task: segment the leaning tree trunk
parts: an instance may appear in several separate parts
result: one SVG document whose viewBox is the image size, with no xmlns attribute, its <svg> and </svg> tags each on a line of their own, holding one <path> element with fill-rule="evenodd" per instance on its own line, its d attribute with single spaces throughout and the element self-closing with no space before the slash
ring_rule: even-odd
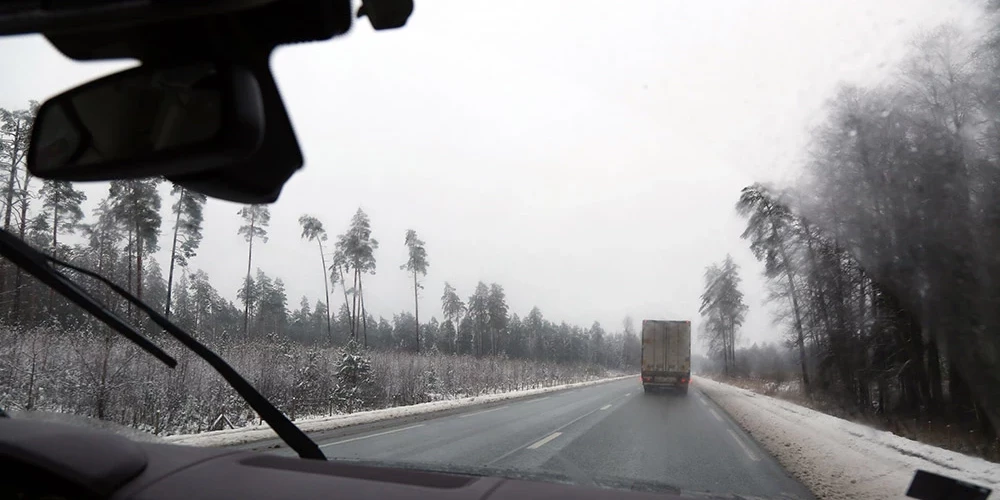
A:
<svg viewBox="0 0 1000 500">
<path fill-rule="evenodd" d="M 802 323 L 797 291 L 791 269 L 791 263 L 783 244 L 780 244 L 781 257 L 784 262 L 785 271 L 792 303 L 794 321 L 799 349 L 799 360 L 802 378 L 804 393 L 809 394 L 809 381 L 805 349 L 804 331 Z M 772 234 L 777 238 L 777 231 L 772 226 Z"/>
<path fill-rule="evenodd" d="M 52 239 L 52 256 L 58 259 L 58 243 L 57 239 L 58 235 L 58 220 L 59 218 L 58 203 L 53 208 Z M 55 298 L 54 289 L 50 287 L 49 290 L 49 311 L 50 318 L 55 312 Z"/>
<path fill-rule="evenodd" d="M 177 206 L 178 208 L 172 242 L 168 275 L 165 310 L 165 316 L 169 319 L 172 297 L 172 284 L 176 259 L 176 255 L 179 232 L 179 226 L 185 191 L 181 190 Z"/>
<path fill-rule="evenodd" d="M 737 363 L 735 353 L 735 329 L 731 322 L 728 333 L 729 341 L 730 357 L 730 361 L 732 365 L 732 372 L 734 376 L 738 375 L 737 367 Z"/>
<path fill-rule="evenodd" d="M 252 217 L 250 227 L 248 242 L 248 261 L 244 293 L 245 310 L 244 315 L 244 337 L 249 339 L 249 315 L 251 298 L 250 295 L 250 282 L 251 272 L 253 236 L 255 228 L 255 222 L 254 217 Z"/>
<path fill-rule="evenodd" d="M 363 345 L 366 349 L 368 347 L 367 340 L 367 317 L 364 304 L 363 285 L 363 281 L 359 278 L 359 283 L 358 281 L 359 291 L 361 312 L 361 316 L 363 331 Z"/>
<path fill-rule="evenodd" d="M 13 147 L 10 152 L 11 165 L 7 181 L 5 197 L 5 208 L 3 229 L 9 232 L 13 209 L 13 201 L 16 184 L 16 179 L 19 149 L 21 143 L 20 136 L 20 127 L 15 132 L 12 143 Z M 0 296 L 2 296 L 6 290 L 6 271 L 8 264 L 7 260 L 5 259 L 0 262 Z"/>
<path fill-rule="evenodd" d="M 24 191 L 21 196 L 20 205 L 19 238 L 23 241 L 25 236 L 27 221 L 28 199 L 28 186 L 30 179 L 30 174 L 25 168 L 22 186 Z M 14 319 L 20 317 L 20 309 L 23 279 L 23 271 L 19 266 L 15 272 L 15 278 L 13 312 Z"/>
<path fill-rule="evenodd" d="M 357 341 L 358 325 L 359 286 L 359 272 L 356 268 L 354 271 L 351 316 L 350 321 L 351 319 L 352 336 L 353 340 Z"/>
<path fill-rule="evenodd" d="M 415 308 L 415 328 L 416 352 L 419 353 L 420 351 L 420 334 L 419 313 L 418 292 L 418 288 L 417 273 L 415 270 L 413 273 L 414 294 Z"/>
<path fill-rule="evenodd" d="M 143 251 L 143 239 L 139 233 L 139 228 L 137 223 L 136 232 L 136 297 L 140 300 L 142 299 L 143 273 L 143 263 L 142 259 Z"/>
<path fill-rule="evenodd" d="M 325 262 L 325 256 L 323 252 L 322 240 L 318 237 L 317 240 L 321 256 L 321 262 L 323 271 L 326 305 L 326 317 L 328 336 L 328 340 L 332 343 L 333 339 L 332 330 L 331 313 L 330 302 L 329 281 L 326 277 L 327 268 Z"/>
<path fill-rule="evenodd" d="M 341 266 L 337 266 L 340 279 L 340 283 L 341 282 L 345 300 L 345 306 L 348 310 L 349 320 L 351 315 L 350 308 L 350 302 L 347 291 L 346 284 L 343 273 L 343 269 Z M 353 321 L 349 326 L 349 332 L 348 334 L 352 339 L 354 335 Z"/>
<path fill-rule="evenodd" d="M 133 228 L 130 224 L 128 232 L 128 251 L 126 261 L 127 259 L 127 277 L 126 281 L 128 289 L 131 293 L 133 285 L 133 259 L 132 261 L 135 242 L 134 237 Z M 127 312 L 129 319 L 133 319 L 133 307 L 131 302 L 126 301 L 127 303 Z"/>
<path fill-rule="evenodd" d="M 4 229 L 9 231 L 13 210 L 13 200 L 16 182 L 16 166 L 12 165 L 7 184 L 6 188 L 5 199 Z M 11 154 L 15 154 L 14 150 Z"/>
</svg>

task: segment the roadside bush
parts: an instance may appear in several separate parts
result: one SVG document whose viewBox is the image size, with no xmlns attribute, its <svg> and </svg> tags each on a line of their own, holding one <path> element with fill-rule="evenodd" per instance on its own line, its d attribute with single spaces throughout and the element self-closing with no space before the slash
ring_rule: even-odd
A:
<svg viewBox="0 0 1000 500">
<path fill-rule="evenodd" d="M 159 435 L 201 432 L 214 426 L 259 423 L 259 418 L 207 364 L 168 339 L 158 338 L 156 342 L 179 361 L 173 370 L 117 336 L 90 332 L 62 333 L 43 328 L 23 330 L 0 329 L 0 408 L 76 414 L 112 422 Z M 341 348 L 317 348 L 273 337 L 253 342 L 221 342 L 211 347 L 279 408 L 293 419 L 374 409 L 469 396 L 536 388 L 595 379 L 620 374 L 594 364 L 563 364 L 496 357 L 444 354 L 428 350 L 420 354 L 396 351 L 365 350 L 352 343 Z"/>
</svg>

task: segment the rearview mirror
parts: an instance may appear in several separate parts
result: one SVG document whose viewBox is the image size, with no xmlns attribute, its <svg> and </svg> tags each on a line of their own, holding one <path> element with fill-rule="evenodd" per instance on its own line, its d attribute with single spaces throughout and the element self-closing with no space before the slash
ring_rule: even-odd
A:
<svg viewBox="0 0 1000 500">
<path fill-rule="evenodd" d="M 33 128 L 27 162 L 27 169 L 36 177 L 72 181 L 100 181 L 117 179 L 191 174 L 222 167 L 248 158 L 258 150 L 264 138 L 265 125 L 264 108 L 259 84 L 251 71 L 237 66 L 208 63 L 198 63 L 164 67 L 141 66 L 96 80 L 52 98 L 40 106 Z"/>
</svg>

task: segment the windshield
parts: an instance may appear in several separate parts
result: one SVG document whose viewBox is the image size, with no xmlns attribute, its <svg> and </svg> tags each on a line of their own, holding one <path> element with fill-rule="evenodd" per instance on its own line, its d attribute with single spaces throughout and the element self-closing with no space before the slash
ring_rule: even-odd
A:
<svg viewBox="0 0 1000 500">
<path fill-rule="evenodd" d="M 507 2 L 420 1 L 405 28 L 380 33 L 359 21 L 344 38 L 278 48 L 271 65 L 306 161 L 273 205 L 237 206 L 155 179 L 73 184 L 30 177 L 24 157 L 37 101 L 135 63 L 72 63 L 37 36 L 0 39 L 0 59 L 9 63 L 0 98 L 0 225 L 35 248 L 116 282 L 219 354 L 334 459 L 622 488 L 788 498 L 901 496 L 916 469 L 935 471 L 991 488 L 1000 488 L 1000 259 L 1000 41 L 996 5 L 968 0 L 666 2 L 660 0 Z M 206 363 L 170 339 L 156 323 L 98 282 L 69 270 L 97 299 L 178 360 L 169 368 L 6 260 L 0 262 L 0 408 L 15 418 L 46 418 L 108 428 L 134 438 L 296 455 Z"/>
</svg>

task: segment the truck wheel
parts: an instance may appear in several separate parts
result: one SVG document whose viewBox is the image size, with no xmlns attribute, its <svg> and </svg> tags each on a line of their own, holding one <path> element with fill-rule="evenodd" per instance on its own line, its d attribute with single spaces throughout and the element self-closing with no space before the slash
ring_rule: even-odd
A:
<svg viewBox="0 0 1000 500">
<path fill-rule="evenodd" d="M 643 385 L 643 389 L 645 393 L 649 393 L 650 392 L 650 388 L 646 385 Z"/>
<path fill-rule="evenodd" d="M 687 395 L 688 393 L 688 386 L 686 385 L 680 389 L 681 394 L 683 395 Z"/>
</svg>

